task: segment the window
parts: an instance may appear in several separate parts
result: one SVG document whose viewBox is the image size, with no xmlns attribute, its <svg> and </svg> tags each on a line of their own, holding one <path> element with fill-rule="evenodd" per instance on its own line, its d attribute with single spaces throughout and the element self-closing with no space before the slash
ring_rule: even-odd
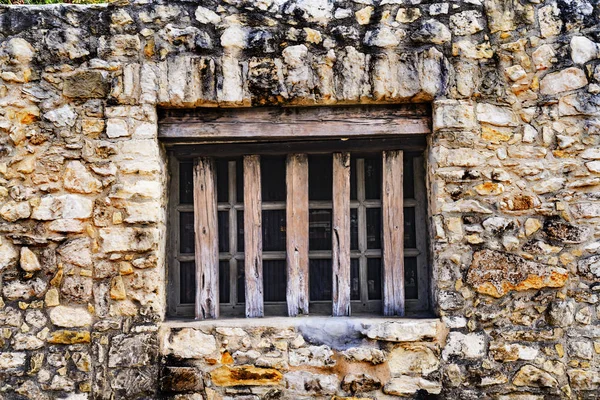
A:
<svg viewBox="0 0 600 400">
<path fill-rule="evenodd" d="M 220 316 L 258 316 L 311 314 L 326 315 L 374 314 L 395 315 L 425 311 L 429 307 L 426 226 L 426 201 L 423 152 L 425 139 L 422 135 L 380 139 L 368 139 L 252 142 L 244 141 L 217 145 L 213 142 L 169 147 L 170 195 L 169 307 L 171 315 L 205 318 Z"/>
</svg>

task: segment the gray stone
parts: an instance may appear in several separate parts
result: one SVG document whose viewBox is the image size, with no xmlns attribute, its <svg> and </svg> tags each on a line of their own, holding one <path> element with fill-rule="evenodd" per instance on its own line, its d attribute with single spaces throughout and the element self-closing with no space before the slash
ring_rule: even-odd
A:
<svg viewBox="0 0 600 400">
<path fill-rule="evenodd" d="M 554 300 L 550 305 L 548 313 L 548 319 L 549 323 L 555 326 L 562 327 L 566 327 L 572 325 L 574 321 L 575 306 L 575 302 L 572 300 Z"/>
<path fill-rule="evenodd" d="M 66 77 L 63 84 L 63 95 L 67 97 L 84 99 L 91 98 L 105 98 L 109 91 L 109 85 L 106 72 L 96 71 L 79 71 L 74 74 Z"/>
<path fill-rule="evenodd" d="M 447 42 L 451 40 L 451 34 L 449 29 L 442 23 L 434 19 L 430 19 L 422 22 L 420 28 L 412 34 L 411 38 L 417 42 L 437 44 L 442 44 Z"/>
<path fill-rule="evenodd" d="M 150 334 L 140 334 L 135 336 L 129 337 L 125 335 L 117 335 L 112 339 L 109 354 L 109 367 L 140 367 L 148 365 L 155 359 L 156 348 L 156 344 L 153 338 Z"/>
</svg>

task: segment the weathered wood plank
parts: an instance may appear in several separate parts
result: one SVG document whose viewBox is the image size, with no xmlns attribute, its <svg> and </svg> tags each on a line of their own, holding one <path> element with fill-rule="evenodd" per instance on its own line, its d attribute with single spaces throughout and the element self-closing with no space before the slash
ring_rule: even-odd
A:
<svg viewBox="0 0 600 400">
<path fill-rule="evenodd" d="M 217 209 L 216 188 L 215 190 L 216 172 L 214 160 L 210 158 L 201 157 L 196 160 L 194 171 L 194 220 L 196 277 L 197 286 L 195 308 L 196 319 L 218 318 L 219 314 L 219 265 L 218 242 Z"/>
<path fill-rule="evenodd" d="M 350 276 L 351 270 L 350 265 L 351 261 L 350 256 L 350 163 L 350 153 L 333 153 L 333 207 L 332 228 L 333 232 L 332 237 L 332 272 L 333 276 L 332 285 L 332 298 L 333 302 L 332 309 L 333 316 L 348 316 L 351 314 L 350 299 Z"/>
<path fill-rule="evenodd" d="M 193 109 L 163 108 L 158 110 L 158 118 L 164 122 L 186 121 L 219 123 L 220 122 L 238 122 L 242 119 L 247 122 L 261 122 L 286 123 L 290 121 L 326 121 L 332 117 L 338 120 L 365 118 L 367 114 L 376 118 L 389 118 L 400 117 L 405 118 L 431 116 L 431 106 L 426 103 L 408 103 L 406 104 L 373 104 L 353 105 L 329 107 L 320 106 L 312 107 L 256 107 L 234 108 L 202 107 Z"/>
<path fill-rule="evenodd" d="M 244 249 L 245 275 L 245 304 L 247 317 L 264 317 L 263 288 L 262 236 L 261 185 L 260 156 L 254 155 L 246 155 L 243 160 L 244 166 L 244 241 L 245 245 Z"/>
<path fill-rule="evenodd" d="M 257 142 L 253 141 L 236 142 L 235 140 L 221 141 L 216 138 L 198 141 L 194 141 L 188 138 L 180 140 L 174 139 L 165 140 L 166 143 L 178 157 L 183 158 L 195 157 L 201 155 L 212 156 L 216 154 L 223 156 L 238 156 L 242 154 L 277 155 L 286 155 L 292 153 L 330 154 L 334 151 L 344 152 L 349 151 L 363 151 L 367 148 L 371 151 L 380 151 L 401 148 L 405 151 L 421 151 L 426 148 L 426 135 L 410 135 L 404 136 L 375 137 L 366 139 L 351 138 L 347 140 L 332 139 L 272 141 Z"/>
<path fill-rule="evenodd" d="M 286 170 L 286 184 L 287 188 L 286 207 L 286 218 L 287 222 L 286 237 L 287 289 L 288 316 L 296 316 L 300 314 L 309 314 L 309 299 L 308 272 L 309 268 L 308 249 L 309 220 L 308 213 L 308 158 L 306 154 L 291 154 L 287 157 Z"/>
<path fill-rule="evenodd" d="M 254 138 L 288 138 L 301 136 L 308 137 L 341 137 L 408 134 L 425 134 L 431 132 L 430 113 L 429 108 L 423 105 L 407 107 L 397 105 L 393 106 L 333 107 L 220 109 L 205 108 L 192 111 L 162 110 L 159 125 L 159 138 Z"/>
<path fill-rule="evenodd" d="M 387 316 L 403 316 L 405 309 L 404 270 L 404 220 L 403 197 L 403 151 L 383 151 L 382 186 L 382 209 L 383 267 L 383 313 Z"/>
<path fill-rule="evenodd" d="M 280 124 L 272 122 L 256 123 L 252 122 L 220 123 L 184 122 L 169 124 L 164 123 L 160 125 L 159 138 L 216 138 L 220 139 L 245 138 L 257 139 L 262 138 L 326 137 L 349 137 L 360 136 L 424 134 L 430 133 L 429 118 L 424 117 L 415 119 L 390 119 L 376 118 L 350 119 L 343 121 L 302 121 Z"/>
</svg>

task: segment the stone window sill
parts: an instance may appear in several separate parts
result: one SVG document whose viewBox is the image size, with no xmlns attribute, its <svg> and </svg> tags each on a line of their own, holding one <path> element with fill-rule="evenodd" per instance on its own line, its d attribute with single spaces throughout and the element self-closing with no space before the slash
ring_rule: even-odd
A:
<svg viewBox="0 0 600 400">
<path fill-rule="evenodd" d="M 162 329 L 168 330 L 191 329 L 197 329 L 208 333 L 221 328 L 238 328 L 242 329 L 253 328 L 294 329 L 299 331 L 308 337 L 313 337 L 321 342 L 328 342 L 327 338 L 338 340 L 344 338 L 350 340 L 366 336 L 370 339 L 395 342 L 426 341 L 443 341 L 447 333 L 447 328 L 440 318 L 392 318 L 363 316 L 347 317 L 312 316 L 291 318 L 285 317 L 250 318 L 230 318 L 198 321 L 194 320 L 169 320 L 162 323 Z"/>
</svg>

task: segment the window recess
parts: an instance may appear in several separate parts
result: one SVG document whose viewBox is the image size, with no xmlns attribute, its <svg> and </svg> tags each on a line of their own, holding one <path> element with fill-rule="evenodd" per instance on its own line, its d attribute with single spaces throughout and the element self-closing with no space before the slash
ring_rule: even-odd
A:
<svg viewBox="0 0 600 400">
<path fill-rule="evenodd" d="M 310 129 L 325 129 L 320 136 L 305 135 L 309 140 L 263 135 L 255 140 L 233 137 L 216 142 L 214 138 L 197 137 L 193 144 L 167 140 L 170 172 L 169 257 L 169 315 L 202 319 L 222 316 L 319 315 L 383 314 L 389 316 L 416 314 L 429 309 L 424 162 L 425 135 L 419 131 L 413 134 L 338 137 L 326 135 L 327 123 L 318 123 Z M 426 112 L 412 110 L 417 119 L 428 119 Z M 289 123 L 289 116 L 280 116 L 282 126 Z M 302 121 L 302 130 L 309 129 Z"/>
</svg>

